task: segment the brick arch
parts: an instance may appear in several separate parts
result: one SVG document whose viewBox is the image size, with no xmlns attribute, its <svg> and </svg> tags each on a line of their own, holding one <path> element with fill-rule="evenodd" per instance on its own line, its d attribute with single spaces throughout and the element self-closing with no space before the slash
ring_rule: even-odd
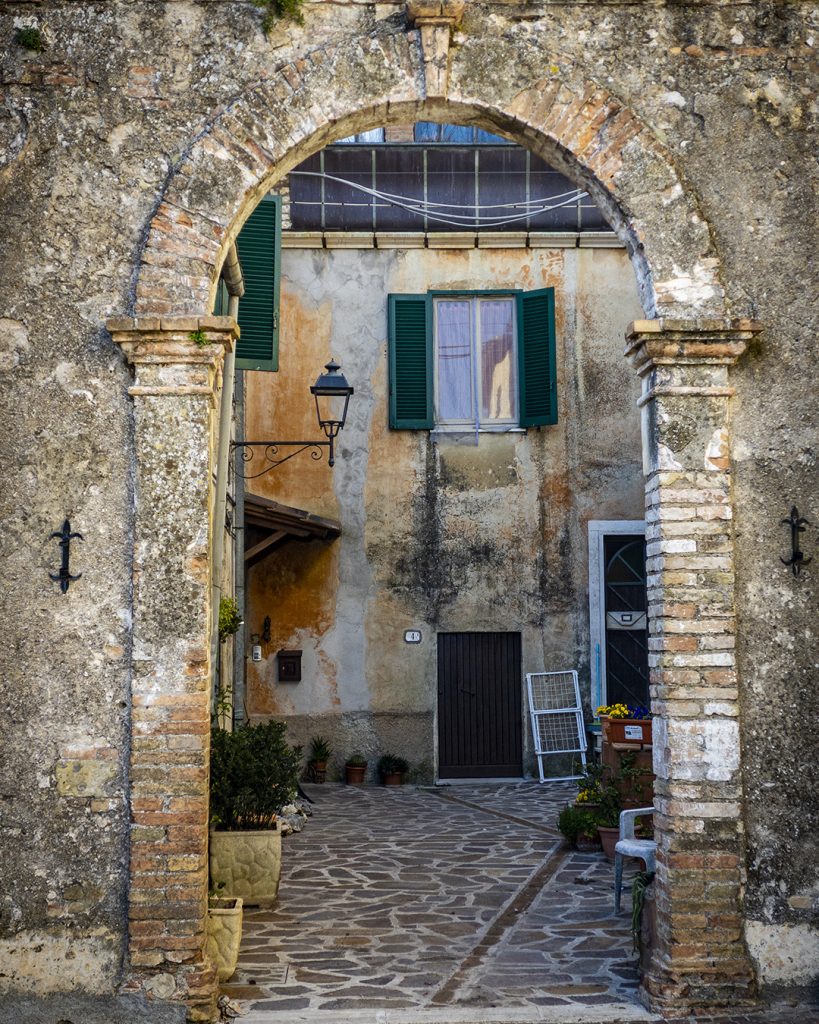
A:
<svg viewBox="0 0 819 1024">
<path fill-rule="evenodd" d="M 421 53 L 415 32 L 351 40 L 340 46 L 318 49 L 246 90 L 216 114 L 195 136 L 170 176 L 150 222 L 136 273 L 132 310 L 138 315 L 205 314 L 210 308 L 218 269 L 247 216 L 268 188 L 307 156 L 333 141 L 366 128 L 421 119 L 478 124 L 520 142 L 587 188 L 630 251 L 646 316 L 682 318 L 724 315 L 724 296 L 716 253 L 693 191 L 682 180 L 668 154 L 637 115 L 619 99 L 572 67 L 553 65 L 545 77 L 543 54 L 524 51 L 535 44 L 517 38 L 507 59 L 522 67 L 536 65 L 540 74 L 511 89 L 481 76 L 476 82 L 468 47 L 454 51 L 447 98 L 426 98 Z"/>
</svg>

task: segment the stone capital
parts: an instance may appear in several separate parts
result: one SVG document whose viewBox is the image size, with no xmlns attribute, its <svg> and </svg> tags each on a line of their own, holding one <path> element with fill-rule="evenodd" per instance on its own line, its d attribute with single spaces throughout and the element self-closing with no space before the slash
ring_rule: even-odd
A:
<svg viewBox="0 0 819 1024">
<path fill-rule="evenodd" d="M 760 323 L 746 319 L 729 321 L 715 320 L 687 321 L 681 320 L 658 319 L 633 321 L 627 329 L 625 354 L 641 376 L 660 366 L 689 365 L 732 366 L 744 353 L 753 337 L 763 329 Z"/>
<path fill-rule="evenodd" d="M 213 400 L 225 352 L 231 351 L 240 331 L 232 317 L 170 317 L 112 318 L 105 322 L 113 340 L 122 350 L 127 360 L 135 369 L 135 384 L 128 389 L 131 397 L 201 395 Z"/>
</svg>

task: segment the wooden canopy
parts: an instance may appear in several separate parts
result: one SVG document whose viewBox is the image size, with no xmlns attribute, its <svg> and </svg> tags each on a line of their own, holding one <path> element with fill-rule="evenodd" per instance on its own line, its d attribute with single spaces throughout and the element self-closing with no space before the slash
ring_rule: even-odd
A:
<svg viewBox="0 0 819 1024">
<path fill-rule="evenodd" d="M 334 539 L 340 535 L 341 529 L 338 521 L 321 517 L 304 510 L 287 506 L 263 497 L 249 493 L 245 495 L 244 506 L 246 537 L 245 562 L 247 569 L 264 558 L 279 544 L 292 539 Z"/>
</svg>

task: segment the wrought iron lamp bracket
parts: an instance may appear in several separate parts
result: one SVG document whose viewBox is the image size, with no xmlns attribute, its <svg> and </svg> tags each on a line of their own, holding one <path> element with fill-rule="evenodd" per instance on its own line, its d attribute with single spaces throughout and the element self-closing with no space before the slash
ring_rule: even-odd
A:
<svg viewBox="0 0 819 1024">
<path fill-rule="evenodd" d="M 328 449 L 328 461 L 330 466 L 334 466 L 334 438 L 324 441 L 231 441 L 231 450 L 240 452 L 241 462 L 250 469 L 250 464 L 259 458 L 263 467 L 256 472 L 242 472 L 237 466 L 236 473 L 243 480 L 256 479 L 266 474 L 304 451 L 309 451 L 311 460 L 320 462 L 324 448 Z M 279 448 L 294 448 L 287 455 L 280 455 Z"/>
</svg>

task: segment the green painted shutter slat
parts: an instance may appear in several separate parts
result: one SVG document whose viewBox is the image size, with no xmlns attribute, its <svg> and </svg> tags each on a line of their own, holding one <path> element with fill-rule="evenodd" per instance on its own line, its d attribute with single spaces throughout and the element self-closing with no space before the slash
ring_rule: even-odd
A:
<svg viewBox="0 0 819 1024">
<path fill-rule="evenodd" d="M 228 316 L 229 295 L 224 278 L 220 278 L 217 289 L 213 310 L 213 315 L 218 316 Z"/>
<path fill-rule="evenodd" d="M 520 423 L 522 427 L 547 425 L 557 423 L 556 358 L 554 306 L 554 289 L 548 288 L 523 293 L 518 296 L 518 339 L 520 398 Z"/>
<path fill-rule="evenodd" d="M 244 281 L 244 294 L 239 302 L 238 320 L 241 334 L 236 351 L 236 365 L 238 369 L 274 371 L 278 369 L 280 260 L 281 240 L 281 198 L 277 196 L 265 196 L 243 226 L 236 243 Z"/>
<path fill-rule="evenodd" d="M 428 320 L 428 300 L 426 295 L 406 295 L 390 294 L 388 298 L 389 325 L 388 352 L 390 396 L 389 407 L 389 426 L 394 429 L 433 429 L 432 366 L 432 340 Z"/>
</svg>

